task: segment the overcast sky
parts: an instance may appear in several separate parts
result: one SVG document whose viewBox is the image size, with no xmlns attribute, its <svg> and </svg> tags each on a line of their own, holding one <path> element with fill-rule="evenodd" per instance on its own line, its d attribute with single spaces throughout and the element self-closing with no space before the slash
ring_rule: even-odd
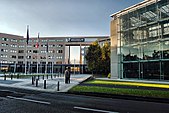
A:
<svg viewBox="0 0 169 113">
<path fill-rule="evenodd" d="M 30 27 L 30 36 L 33 37 L 37 36 L 37 33 L 40 32 L 40 36 L 90 36 L 109 35 L 110 33 L 110 15 L 118 11 L 140 2 L 144 0 L 0 0 L 0 32 L 2 33 L 6 33 L 24 36 L 25 38 L 26 34 L 26 26 L 29 25 Z"/>
</svg>

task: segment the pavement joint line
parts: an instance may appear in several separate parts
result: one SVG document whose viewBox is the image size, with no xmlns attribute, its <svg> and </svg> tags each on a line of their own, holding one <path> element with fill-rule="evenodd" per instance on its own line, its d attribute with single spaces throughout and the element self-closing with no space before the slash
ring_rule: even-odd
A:
<svg viewBox="0 0 169 113">
<path fill-rule="evenodd" d="M 108 111 L 104 110 L 96 109 L 89 108 L 81 107 L 74 106 L 74 109 L 77 109 L 89 111 L 99 112 L 106 113 L 120 113 L 118 112 Z"/>
<path fill-rule="evenodd" d="M 8 98 L 18 100 L 26 101 L 30 102 L 43 104 L 50 105 L 52 103 L 49 102 L 41 101 L 29 99 L 23 98 L 19 98 L 11 96 L 7 96 Z"/>
</svg>

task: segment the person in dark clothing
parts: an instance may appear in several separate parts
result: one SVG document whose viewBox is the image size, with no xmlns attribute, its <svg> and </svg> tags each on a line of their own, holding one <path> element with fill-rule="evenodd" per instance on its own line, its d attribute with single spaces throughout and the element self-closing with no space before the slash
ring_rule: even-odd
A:
<svg viewBox="0 0 169 113">
<path fill-rule="evenodd" d="M 65 74 L 65 82 L 66 84 L 70 83 L 70 67 L 66 67 Z"/>
</svg>

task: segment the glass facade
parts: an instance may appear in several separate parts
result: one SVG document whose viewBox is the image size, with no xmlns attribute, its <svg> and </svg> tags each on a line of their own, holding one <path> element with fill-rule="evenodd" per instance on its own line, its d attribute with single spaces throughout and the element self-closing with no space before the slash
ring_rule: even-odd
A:
<svg viewBox="0 0 169 113">
<path fill-rule="evenodd" d="M 160 0 L 162 1 L 158 1 L 155 3 L 150 5 L 146 5 L 145 7 L 135 9 L 134 11 L 131 11 L 126 14 L 124 14 L 119 17 L 120 27 L 120 45 L 118 50 L 120 51 L 120 67 L 119 71 L 121 74 L 121 78 L 131 78 L 146 79 L 150 79 L 169 80 L 169 0 Z"/>
</svg>

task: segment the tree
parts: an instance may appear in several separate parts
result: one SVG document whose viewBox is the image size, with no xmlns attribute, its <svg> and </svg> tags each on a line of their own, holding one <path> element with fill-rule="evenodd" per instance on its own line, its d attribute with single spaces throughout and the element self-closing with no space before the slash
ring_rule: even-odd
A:
<svg viewBox="0 0 169 113">
<path fill-rule="evenodd" d="M 87 51 L 87 53 L 85 57 L 86 58 L 89 71 L 91 71 L 95 73 L 96 72 L 97 74 L 100 70 L 101 64 L 101 53 L 102 55 L 101 49 L 97 41 L 94 42 L 94 43 L 90 45 Z"/>
<path fill-rule="evenodd" d="M 110 45 L 107 41 L 101 49 L 102 51 L 102 64 L 101 62 L 102 66 L 101 64 L 103 71 L 103 73 L 107 75 L 108 74 L 110 73 Z"/>
</svg>

